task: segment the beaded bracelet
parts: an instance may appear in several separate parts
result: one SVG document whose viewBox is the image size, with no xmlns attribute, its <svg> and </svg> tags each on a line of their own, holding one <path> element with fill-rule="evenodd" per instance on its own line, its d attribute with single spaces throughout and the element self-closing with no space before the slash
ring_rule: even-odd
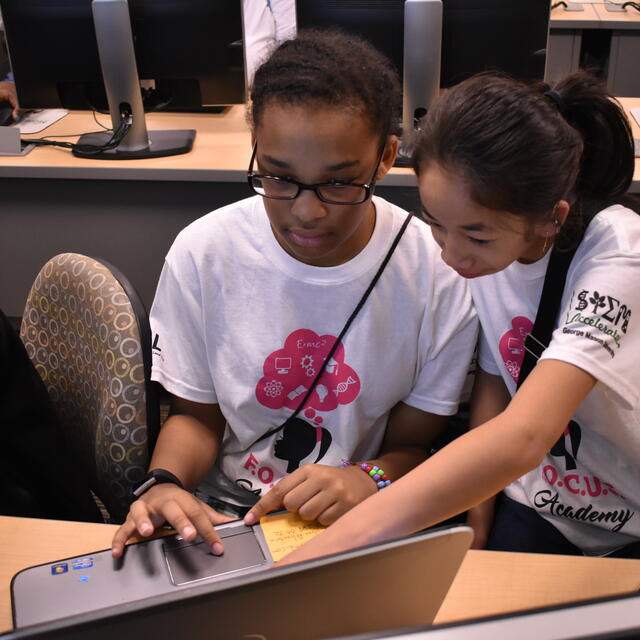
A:
<svg viewBox="0 0 640 640">
<path fill-rule="evenodd" d="M 343 459 L 341 467 L 358 466 L 372 478 L 376 484 L 379 490 L 391 484 L 391 481 L 382 469 L 378 466 L 367 463 L 356 463 Z"/>
</svg>

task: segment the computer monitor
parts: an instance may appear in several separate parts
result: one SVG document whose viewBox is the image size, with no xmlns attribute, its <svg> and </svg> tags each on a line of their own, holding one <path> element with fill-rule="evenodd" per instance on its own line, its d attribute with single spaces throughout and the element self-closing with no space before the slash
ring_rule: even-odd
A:
<svg viewBox="0 0 640 640">
<path fill-rule="evenodd" d="M 549 0 L 351 0 L 297 0 L 297 28 L 337 26 L 360 35 L 372 43 L 390 59 L 403 79 L 403 138 L 409 138 L 420 117 L 424 115 L 442 87 L 448 87 L 480 71 L 498 70 L 523 80 L 543 79 L 549 16 Z M 405 144 L 405 152 L 409 151 L 410 144 Z"/>
<path fill-rule="evenodd" d="M 450 87 L 478 72 L 487 71 L 499 71 L 524 81 L 542 80 L 544 76 L 550 10 L 548 0 L 443 0 L 442 64 L 441 87 Z"/>
<path fill-rule="evenodd" d="M 151 145 L 145 128 L 143 110 L 202 111 L 214 106 L 244 103 L 245 83 L 241 3 L 236 0 L 0 0 L 11 64 L 21 107 L 28 108 L 106 109 L 108 105 L 115 131 L 127 115 L 132 114 L 130 129 L 119 146 L 106 154 L 88 153 L 93 157 L 130 158 L 181 153 L 188 150 L 194 134 L 174 133 L 164 142 L 151 131 Z M 80 143 L 99 146 L 100 140 L 88 139 Z"/>
<path fill-rule="evenodd" d="M 323 28 L 336 26 L 365 38 L 390 59 L 402 79 L 403 90 L 402 123 L 403 138 L 400 155 L 406 159 L 410 153 L 411 136 L 419 119 L 423 116 L 439 90 L 442 17 L 442 0 L 354 0 L 347 2 L 343 0 L 296 0 L 297 22 L 298 29 L 313 27 Z"/>
</svg>

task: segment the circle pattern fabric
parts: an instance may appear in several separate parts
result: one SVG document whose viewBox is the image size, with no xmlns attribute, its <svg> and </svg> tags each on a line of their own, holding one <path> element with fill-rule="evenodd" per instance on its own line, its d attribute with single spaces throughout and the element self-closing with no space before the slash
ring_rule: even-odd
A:
<svg viewBox="0 0 640 640">
<path fill-rule="evenodd" d="M 67 434 L 74 459 L 87 476 L 92 489 L 104 504 L 112 522 L 123 522 L 131 501 L 131 488 L 142 480 L 148 466 L 147 423 L 144 366 L 138 324 L 129 298 L 116 278 L 103 263 L 79 254 L 66 253 L 56 256 L 46 263 L 36 278 L 28 297 L 20 332 L 28 354 L 45 384 Z"/>
</svg>

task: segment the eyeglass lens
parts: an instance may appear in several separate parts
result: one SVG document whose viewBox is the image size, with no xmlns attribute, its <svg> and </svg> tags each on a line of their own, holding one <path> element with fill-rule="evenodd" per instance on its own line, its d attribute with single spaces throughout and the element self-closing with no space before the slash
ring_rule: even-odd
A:
<svg viewBox="0 0 640 640">
<path fill-rule="evenodd" d="M 252 179 L 252 187 L 258 194 L 267 197 L 285 199 L 292 199 L 297 197 L 299 189 L 297 184 L 282 179 L 254 176 Z M 360 202 L 366 199 L 367 193 L 365 188 L 361 186 L 345 184 L 343 185 L 339 184 L 333 185 L 329 184 L 317 187 L 316 192 L 320 198 L 328 202 L 345 203 L 355 203 Z"/>
</svg>

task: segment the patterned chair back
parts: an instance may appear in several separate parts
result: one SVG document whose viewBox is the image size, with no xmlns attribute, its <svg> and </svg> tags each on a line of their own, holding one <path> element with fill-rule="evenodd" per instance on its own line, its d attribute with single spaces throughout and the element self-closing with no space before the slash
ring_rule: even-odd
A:
<svg viewBox="0 0 640 640">
<path fill-rule="evenodd" d="M 131 487 L 140 481 L 146 472 L 159 427 L 158 398 L 155 385 L 150 382 L 151 340 L 147 313 L 139 298 L 125 277 L 105 262 L 75 253 L 65 253 L 56 256 L 47 262 L 37 276 L 29 294 L 22 321 L 20 334 L 29 355 L 46 386 L 68 437 L 73 457 L 88 479 L 90 487 L 106 508 L 111 522 L 123 522 L 131 500 Z"/>
</svg>

